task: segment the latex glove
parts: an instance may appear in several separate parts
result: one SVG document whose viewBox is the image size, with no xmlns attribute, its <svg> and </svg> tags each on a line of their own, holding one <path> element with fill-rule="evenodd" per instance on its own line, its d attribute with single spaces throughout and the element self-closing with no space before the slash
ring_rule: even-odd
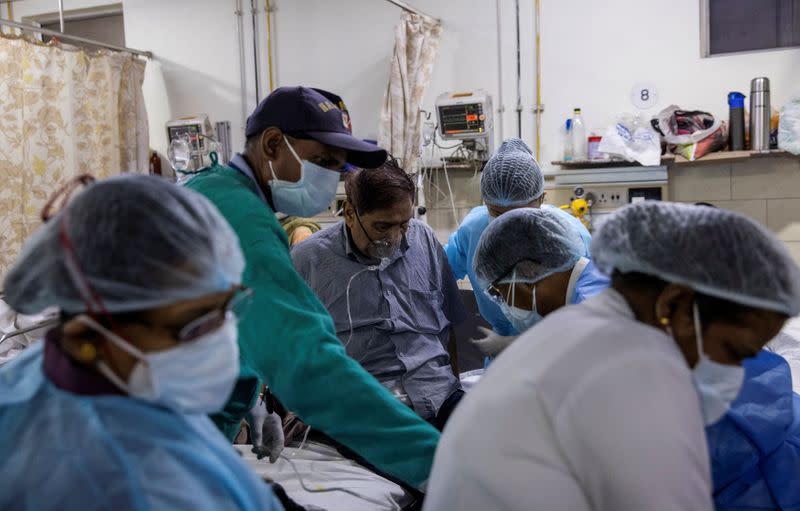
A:
<svg viewBox="0 0 800 511">
<path fill-rule="evenodd" d="M 284 440 L 282 422 L 281 418 L 276 412 L 268 413 L 264 400 L 259 398 L 256 404 L 250 411 L 248 417 L 248 421 L 251 427 L 251 432 L 253 444 L 252 452 L 256 454 L 258 459 L 268 456 L 271 463 L 275 463 L 278 459 L 284 447 Z"/>
<path fill-rule="evenodd" d="M 491 330 L 481 326 L 477 328 L 486 336 L 479 339 L 471 339 L 471 342 L 486 356 L 494 357 L 498 355 L 514 341 L 519 336 L 502 336 Z"/>
</svg>

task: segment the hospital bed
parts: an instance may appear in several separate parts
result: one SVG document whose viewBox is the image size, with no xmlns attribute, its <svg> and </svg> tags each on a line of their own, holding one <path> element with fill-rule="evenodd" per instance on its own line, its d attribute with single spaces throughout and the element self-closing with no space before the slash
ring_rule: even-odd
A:
<svg viewBox="0 0 800 511">
<path fill-rule="evenodd" d="M 329 511 L 391 511 L 417 509 L 418 499 L 399 485 L 344 457 L 332 447 L 317 442 L 308 442 L 300 448 L 299 444 L 285 448 L 281 457 L 272 465 L 266 457 L 259 461 L 251 451 L 252 445 L 236 445 L 244 460 L 263 479 L 280 484 L 293 501 L 310 509 L 321 509 Z"/>
<path fill-rule="evenodd" d="M 23 315 L 16 312 L 0 298 L 0 366 L 10 361 L 30 345 L 43 337 L 47 330 L 58 323 L 58 311 L 54 309 L 49 309 L 37 315 Z"/>
<path fill-rule="evenodd" d="M 280 459 L 273 464 L 266 457 L 260 460 L 251 452 L 252 445 L 243 444 L 235 446 L 249 466 L 263 479 L 280 484 L 292 500 L 301 505 L 333 511 L 386 511 L 419 509 L 421 503 L 416 496 L 402 487 L 339 453 L 334 447 L 314 441 L 304 441 L 285 448 Z M 468 392 L 485 372 L 480 368 L 460 374 L 463 389 Z"/>
</svg>

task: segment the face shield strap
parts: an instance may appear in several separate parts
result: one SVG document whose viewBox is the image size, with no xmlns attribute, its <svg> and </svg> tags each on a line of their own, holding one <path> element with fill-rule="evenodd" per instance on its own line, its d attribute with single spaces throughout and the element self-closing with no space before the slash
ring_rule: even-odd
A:
<svg viewBox="0 0 800 511">
<path fill-rule="evenodd" d="M 110 315 L 104 305 L 100 297 L 89 282 L 80 266 L 76 256 L 74 247 L 68 234 L 68 225 L 69 215 L 66 210 L 61 216 L 59 223 L 59 242 L 63 249 L 65 266 L 72 282 L 78 291 L 85 304 L 87 310 L 87 314 L 95 318 L 103 317 L 111 321 Z"/>
<path fill-rule="evenodd" d="M 107 320 L 113 330 L 114 324 L 113 320 L 105 307 L 100 297 L 89 282 L 79 264 L 75 252 L 74 247 L 68 234 L 68 212 L 64 211 L 60 218 L 59 225 L 59 242 L 63 249 L 65 266 L 72 282 L 75 286 L 83 300 L 86 307 L 86 312 L 85 316 L 96 322 L 101 317 Z M 104 363 L 99 363 L 98 367 L 101 373 L 118 386 L 119 381 L 117 368 L 113 361 L 107 344 L 103 343 L 101 347 L 105 355 L 105 363 L 111 368 L 104 368 Z"/>
<path fill-rule="evenodd" d="M 82 174 L 68 181 L 59 189 L 51 195 L 41 212 L 40 216 L 43 222 L 47 222 L 66 207 L 75 191 L 80 186 L 87 186 L 96 180 L 91 174 Z M 61 199 L 58 209 L 54 211 L 54 207 L 59 198 Z"/>
</svg>

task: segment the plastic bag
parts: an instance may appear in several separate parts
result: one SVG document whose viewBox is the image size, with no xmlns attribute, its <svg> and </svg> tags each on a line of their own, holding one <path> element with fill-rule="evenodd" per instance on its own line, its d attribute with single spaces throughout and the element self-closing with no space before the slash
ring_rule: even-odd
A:
<svg viewBox="0 0 800 511">
<path fill-rule="evenodd" d="M 657 114 L 651 122 L 654 128 L 661 133 L 664 139 L 668 144 L 683 145 L 696 143 L 713 134 L 722 126 L 723 122 L 715 118 L 710 113 L 699 111 L 686 111 L 675 105 L 671 105 Z"/>
<path fill-rule="evenodd" d="M 686 111 L 675 105 L 671 105 L 660 112 L 652 119 L 651 124 L 659 132 L 674 154 L 680 155 L 691 161 L 697 160 L 708 153 L 724 149 L 727 145 L 728 133 L 727 123 L 717 119 L 708 112 L 698 111 Z"/>
<path fill-rule="evenodd" d="M 661 147 L 658 134 L 653 130 L 647 127 L 639 127 L 632 130 L 622 121 L 607 128 L 600 143 L 599 151 L 608 155 L 620 157 L 628 161 L 636 161 L 645 166 L 660 165 Z"/>
<path fill-rule="evenodd" d="M 728 131 L 727 124 L 723 120 L 716 131 L 697 142 L 688 144 L 681 144 L 675 145 L 672 149 L 673 154 L 679 154 L 690 161 L 694 161 L 706 155 L 706 154 L 724 149 L 728 143 Z"/>
<path fill-rule="evenodd" d="M 800 155 L 800 93 L 793 96 L 781 109 L 778 131 L 778 148 L 796 155 Z"/>
</svg>

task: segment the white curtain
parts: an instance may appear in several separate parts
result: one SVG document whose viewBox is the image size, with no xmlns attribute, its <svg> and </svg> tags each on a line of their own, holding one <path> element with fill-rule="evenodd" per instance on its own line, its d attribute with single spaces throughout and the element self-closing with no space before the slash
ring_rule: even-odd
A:
<svg viewBox="0 0 800 511">
<path fill-rule="evenodd" d="M 90 54 L 56 45 L 47 45 L 12 36 L 1 36 L 0 41 L 0 186 L 0 278 L 4 275 L 18 255 L 23 242 L 40 224 L 40 212 L 50 195 L 72 177 L 86 172 L 100 178 L 124 172 L 148 172 L 148 125 L 141 88 L 146 62 L 129 54 L 104 51 Z"/>
<path fill-rule="evenodd" d="M 438 53 L 442 29 L 441 24 L 416 14 L 404 13 L 395 30 L 395 44 L 391 63 L 390 76 L 381 115 L 379 143 L 394 156 L 402 159 L 406 171 L 411 171 L 413 165 L 418 156 L 420 132 L 419 111 L 426 91 L 429 85 L 434 62 Z"/>
</svg>

